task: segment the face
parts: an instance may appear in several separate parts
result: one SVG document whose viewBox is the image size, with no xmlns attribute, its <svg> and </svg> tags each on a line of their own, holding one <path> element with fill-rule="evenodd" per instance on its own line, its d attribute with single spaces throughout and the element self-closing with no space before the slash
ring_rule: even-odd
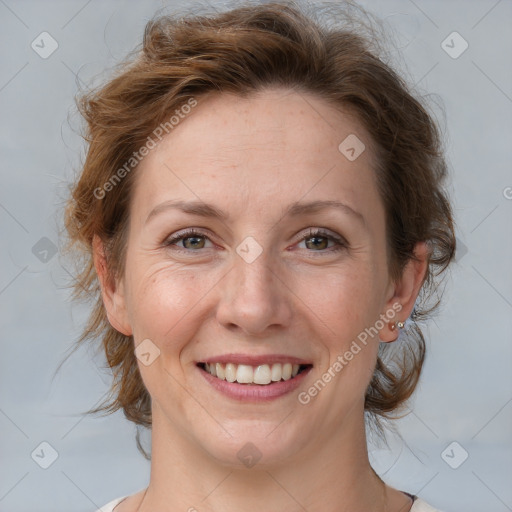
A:
<svg viewBox="0 0 512 512">
<path fill-rule="evenodd" d="M 284 89 L 268 89 L 246 98 L 225 94 L 202 97 L 196 107 L 140 162 L 131 208 L 125 272 L 114 293 L 108 317 L 117 329 L 134 336 L 135 344 L 146 355 L 138 361 L 140 372 L 152 399 L 154 424 L 163 425 L 175 438 L 225 464 L 241 464 L 239 450 L 250 442 L 261 452 L 261 464 L 297 460 L 321 446 L 317 443 L 339 436 L 340 426 L 362 416 L 365 392 L 373 373 L 380 337 L 389 326 L 378 319 L 403 320 L 407 315 L 388 316 L 393 305 L 401 302 L 387 271 L 384 207 L 376 186 L 370 141 L 360 123 L 315 96 Z M 341 144 L 349 135 L 356 135 L 366 148 L 357 158 Z M 311 203 L 329 201 L 332 206 L 302 207 Z"/>
</svg>

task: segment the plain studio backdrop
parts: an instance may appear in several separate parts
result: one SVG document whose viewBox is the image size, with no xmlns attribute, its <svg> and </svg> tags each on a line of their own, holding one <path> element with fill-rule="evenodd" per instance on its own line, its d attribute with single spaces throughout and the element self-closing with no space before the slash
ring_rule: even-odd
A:
<svg viewBox="0 0 512 512">
<path fill-rule="evenodd" d="M 0 73 L 1 186 L 0 191 L 0 326 L 2 354 L 0 360 L 0 512 L 90 512 L 116 497 L 133 493 L 148 485 L 149 463 L 138 452 L 134 441 L 135 427 L 119 412 L 107 418 L 80 415 L 103 398 L 111 378 L 102 358 L 91 349 L 75 352 L 52 381 L 53 372 L 79 334 L 88 309 L 69 304 L 68 273 L 57 251 L 62 200 L 83 156 L 83 143 L 78 135 L 74 99 L 77 90 L 114 65 L 140 42 L 145 24 L 161 7 L 183 7 L 189 2 L 68 1 L 28 1 L 0 0 L 0 35 L 2 62 Z M 402 438 L 390 434 L 388 447 L 370 446 L 370 456 L 376 470 L 391 485 L 418 495 L 448 512 L 504 512 L 512 510 L 512 339 L 512 221 L 512 129 L 512 1 L 422 0 L 383 1 L 369 0 L 360 4 L 388 21 L 398 41 L 396 56 L 419 91 L 440 98 L 447 118 L 438 111 L 446 137 L 459 249 L 446 290 L 444 307 L 426 331 L 428 352 L 423 375 L 408 416 L 397 422 Z M 223 3 L 210 1 L 215 8 Z"/>
</svg>

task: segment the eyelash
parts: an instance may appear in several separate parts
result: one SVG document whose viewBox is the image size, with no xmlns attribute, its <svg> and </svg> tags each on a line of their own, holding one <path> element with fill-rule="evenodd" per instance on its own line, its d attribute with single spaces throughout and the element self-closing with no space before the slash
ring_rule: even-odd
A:
<svg viewBox="0 0 512 512">
<path fill-rule="evenodd" d="M 326 231 L 320 228 L 310 228 L 309 232 L 298 241 L 301 242 L 309 238 L 318 237 L 326 238 L 335 242 L 339 246 L 317 251 L 307 251 L 313 253 L 318 252 L 321 254 L 336 252 L 346 249 L 348 245 L 344 239 L 333 235 Z M 164 247 L 169 247 L 173 245 L 177 242 L 190 237 L 202 237 L 211 241 L 209 237 L 204 233 L 194 228 L 191 228 L 177 235 L 170 237 L 164 241 Z M 177 248 L 173 250 L 184 253 L 197 252 L 192 249 Z"/>
</svg>

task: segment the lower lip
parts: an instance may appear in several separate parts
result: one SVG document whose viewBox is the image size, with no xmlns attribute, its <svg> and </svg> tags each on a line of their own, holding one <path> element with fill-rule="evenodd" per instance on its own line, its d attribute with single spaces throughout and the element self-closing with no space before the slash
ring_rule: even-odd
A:
<svg viewBox="0 0 512 512">
<path fill-rule="evenodd" d="M 299 386 L 310 371 L 312 367 L 310 366 L 294 377 L 286 381 L 279 381 L 267 385 L 231 383 L 213 376 L 205 370 L 199 367 L 196 367 L 208 383 L 212 385 L 216 390 L 229 397 L 240 401 L 249 402 L 253 402 L 268 401 L 279 398 L 292 392 Z"/>
</svg>

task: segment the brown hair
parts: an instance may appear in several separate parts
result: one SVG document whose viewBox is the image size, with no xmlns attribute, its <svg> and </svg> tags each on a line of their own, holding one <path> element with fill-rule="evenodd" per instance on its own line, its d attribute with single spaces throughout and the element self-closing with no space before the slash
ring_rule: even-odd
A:
<svg viewBox="0 0 512 512">
<path fill-rule="evenodd" d="M 69 238 L 67 250 L 78 263 L 72 298 L 92 298 L 95 302 L 88 322 L 76 346 L 88 339 L 101 339 L 113 380 L 109 395 L 100 406 L 88 412 L 113 412 L 122 408 L 126 417 L 138 425 L 151 427 L 151 400 L 139 373 L 132 336 L 127 337 L 113 328 L 107 318 L 92 257 L 93 234 L 99 235 L 105 245 L 107 264 L 112 279 L 123 274 L 124 252 L 131 193 L 136 169 L 126 173 L 101 199 L 96 192 L 144 145 L 155 128 L 187 101 L 215 92 L 231 92 L 242 95 L 273 85 L 280 85 L 315 94 L 333 105 L 354 113 L 371 136 L 377 158 L 376 180 L 385 206 L 390 275 L 396 279 L 409 259 L 414 258 L 413 249 L 417 242 L 426 240 L 431 250 L 427 273 L 410 320 L 411 327 L 402 332 L 399 344 L 381 343 L 375 371 L 366 393 L 365 414 L 382 434 L 381 419 L 392 419 L 412 394 L 418 382 L 425 357 L 425 340 L 418 322 L 435 310 L 441 300 L 429 305 L 439 285 L 439 278 L 454 256 L 455 240 L 451 207 L 442 186 L 447 171 L 438 127 L 422 102 L 414 97 L 405 82 L 381 56 L 375 27 L 364 35 L 360 27 L 368 26 L 368 13 L 353 15 L 354 5 L 310 9 L 293 1 L 263 4 L 247 4 L 228 11 L 211 15 L 160 16 L 147 23 L 141 50 L 124 62 L 116 76 L 99 88 L 83 94 L 78 101 L 79 110 L 87 122 L 88 155 L 66 206 L 65 225 Z M 331 21 L 321 22 L 322 13 Z"/>
</svg>

